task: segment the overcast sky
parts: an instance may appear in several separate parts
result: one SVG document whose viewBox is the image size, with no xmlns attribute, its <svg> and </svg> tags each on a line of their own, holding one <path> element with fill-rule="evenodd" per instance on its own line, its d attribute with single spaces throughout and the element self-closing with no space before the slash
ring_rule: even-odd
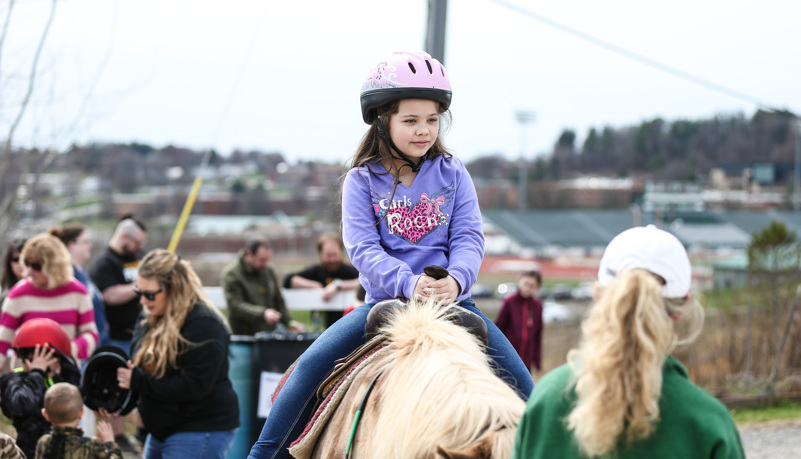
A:
<svg viewBox="0 0 801 459">
<path fill-rule="evenodd" d="M 59 148 L 93 141 L 140 142 L 160 147 L 170 144 L 198 149 L 214 148 L 223 155 L 235 149 L 282 152 L 289 161 L 312 159 L 343 161 L 352 155 L 366 128 L 361 119 L 358 100 L 361 83 L 372 66 L 391 51 L 424 48 L 428 2 L 424 0 L 294 0 L 280 1 L 258 0 L 58 0 L 54 22 L 43 51 L 31 105 L 14 139 L 18 145 Z M 523 1 L 451 0 L 448 6 L 445 64 L 453 83 L 453 125 L 444 140 L 465 161 L 487 154 L 534 157 L 550 149 L 564 128 L 575 129 L 580 143 L 590 127 L 623 127 L 658 117 L 668 120 L 709 118 L 719 113 L 752 115 L 759 103 L 801 112 L 801 61 L 797 44 L 801 42 L 801 1 L 681 0 L 639 2 L 616 0 Z M 0 59 L 0 135 L 5 135 L 20 105 L 33 54 L 52 3 L 48 0 L 16 0 Z M 737 97 L 689 81 L 597 45 L 597 40 L 734 92 Z M 515 120 L 516 111 L 534 112 L 537 118 L 524 128 Z M 537 19 L 543 17 L 585 35 L 584 39 Z M 0 4 L 2 19 L 7 16 L 9 1 Z"/>
</svg>

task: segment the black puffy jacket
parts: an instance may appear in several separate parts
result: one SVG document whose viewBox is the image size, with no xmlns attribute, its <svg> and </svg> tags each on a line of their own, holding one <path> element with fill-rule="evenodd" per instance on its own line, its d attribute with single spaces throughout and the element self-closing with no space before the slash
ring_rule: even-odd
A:
<svg viewBox="0 0 801 459">
<path fill-rule="evenodd" d="M 14 426 L 17 431 L 17 444 L 29 458 L 35 457 L 36 443 L 40 437 L 50 431 L 50 423 L 45 420 L 41 413 L 43 407 L 45 391 L 55 383 L 65 382 L 78 386 L 80 382 L 80 370 L 71 362 L 61 358 L 61 372 L 49 379 L 41 370 L 35 369 L 29 372 L 24 372 L 19 369 L 0 376 L 0 408 L 5 416 L 12 420 Z"/>
</svg>

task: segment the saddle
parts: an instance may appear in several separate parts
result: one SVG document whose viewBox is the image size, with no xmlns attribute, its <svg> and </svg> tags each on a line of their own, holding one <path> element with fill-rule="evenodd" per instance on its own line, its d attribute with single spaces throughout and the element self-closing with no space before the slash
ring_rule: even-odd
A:
<svg viewBox="0 0 801 459">
<path fill-rule="evenodd" d="M 366 342 L 344 358 L 336 360 L 330 373 L 319 385 L 316 392 L 316 401 L 312 417 L 299 437 L 291 444 L 290 451 L 294 457 L 303 459 L 310 456 L 317 439 L 353 381 L 354 377 L 388 346 L 388 340 L 380 331 L 393 315 L 406 306 L 406 299 L 390 299 L 378 303 L 372 307 L 366 319 L 364 334 Z M 472 312 L 460 308 L 450 319 L 477 335 L 486 347 L 488 340 L 487 326 L 481 318 Z M 425 271 L 426 275 L 436 278 L 447 277 L 447 270 L 437 266 L 428 266 Z M 280 388 L 294 368 L 290 368 L 279 385 Z"/>
<path fill-rule="evenodd" d="M 318 406 L 330 393 L 340 379 L 361 363 L 364 358 L 386 345 L 386 338 L 382 335 L 377 335 L 351 353 L 351 354 L 344 358 L 336 360 L 334 367 L 330 374 L 323 381 L 318 387 L 317 392 Z"/>
</svg>

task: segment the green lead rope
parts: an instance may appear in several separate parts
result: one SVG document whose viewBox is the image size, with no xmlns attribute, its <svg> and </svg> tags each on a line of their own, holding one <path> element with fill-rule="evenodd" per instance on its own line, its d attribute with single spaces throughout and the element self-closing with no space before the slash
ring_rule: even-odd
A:
<svg viewBox="0 0 801 459">
<path fill-rule="evenodd" d="M 383 368 L 371 382 L 366 391 L 356 411 L 351 431 L 345 456 L 345 459 L 348 459 L 350 455 L 357 430 L 363 411 L 365 410 L 368 399 L 377 381 L 383 372 Z"/>
</svg>

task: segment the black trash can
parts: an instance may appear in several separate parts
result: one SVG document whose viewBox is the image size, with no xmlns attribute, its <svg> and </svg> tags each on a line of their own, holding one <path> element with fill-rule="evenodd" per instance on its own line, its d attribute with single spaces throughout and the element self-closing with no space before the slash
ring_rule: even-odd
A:
<svg viewBox="0 0 801 459">
<path fill-rule="evenodd" d="M 250 408 L 253 415 L 252 425 L 256 428 L 252 443 L 257 441 L 271 404 L 271 397 L 276 386 L 288 368 L 292 365 L 321 333 L 313 333 L 262 332 L 254 336 L 253 365 L 254 397 Z"/>
</svg>

